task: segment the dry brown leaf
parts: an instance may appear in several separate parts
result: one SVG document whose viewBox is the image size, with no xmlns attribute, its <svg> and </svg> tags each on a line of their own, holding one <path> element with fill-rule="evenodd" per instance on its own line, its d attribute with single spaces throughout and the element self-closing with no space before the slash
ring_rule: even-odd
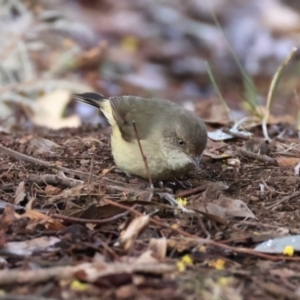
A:
<svg viewBox="0 0 300 300">
<path fill-rule="evenodd" d="M 206 150 L 204 151 L 204 155 L 213 159 L 218 160 L 229 158 L 230 158 L 230 156 L 226 154 L 215 154 L 210 152 Z"/>
<path fill-rule="evenodd" d="M 31 116 L 30 116 L 33 123 L 40 126 L 45 126 L 53 129 L 57 129 L 65 127 L 77 127 L 81 124 L 80 117 L 76 115 L 71 116 L 63 119 L 63 113 L 66 106 L 70 100 L 71 96 L 70 92 L 66 90 L 57 90 L 47 94 L 36 101 L 34 107 L 35 110 Z"/>
<path fill-rule="evenodd" d="M 51 185 L 47 185 L 44 190 L 45 194 L 48 195 L 56 195 L 62 190 L 59 188 Z"/>
<path fill-rule="evenodd" d="M 5 233 L 7 229 L 13 222 L 15 218 L 15 211 L 13 206 L 11 205 L 7 205 L 4 210 L 3 214 L 0 217 L 0 247 L 4 246 L 6 242 L 6 238 Z"/>
<path fill-rule="evenodd" d="M 15 213 L 14 206 L 12 205 L 7 205 L 5 208 L 3 213 L 0 218 L 0 229 L 5 231 L 8 227 L 8 226 L 12 224 L 15 218 Z"/>
<path fill-rule="evenodd" d="M 226 209 L 223 207 L 215 203 L 210 202 L 210 203 L 207 204 L 205 208 L 207 209 L 201 210 L 200 208 L 200 211 L 206 212 L 212 215 L 217 216 L 223 219 L 226 219 Z"/>
<path fill-rule="evenodd" d="M 283 167 L 294 167 L 299 163 L 300 159 L 295 157 L 288 157 L 280 156 L 282 157 L 277 157 L 276 160 L 278 164 L 278 166 Z"/>
<path fill-rule="evenodd" d="M 36 198 L 35 197 L 31 197 L 26 204 L 25 211 L 28 211 L 33 209 L 36 202 Z"/>
<path fill-rule="evenodd" d="M 218 181 L 216 182 L 210 182 L 207 186 L 206 190 L 203 193 L 203 202 L 206 203 L 209 201 L 214 201 L 212 200 L 218 199 L 219 196 L 222 192 L 223 191 L 228 189 L 228 184 L 227 186 L 224 182 Z"/>
<path fill-rule="evenodd" d="M 156 239 L 152 238 L 150 241 L 149 245 L 148 250 L 143 253 L 136 259 L 136 263 L 157 263 L 157 262 L 162 260 L 166 257 L 167 245 L 167 239 L 163 237 L 163 238 Z"/>
<path fill-rule="evenodd" d="M 159 260 L 163 260 L 166 256 L 167 248 L 167 239 L 164 237 L 158 239 L 152 238 L 151 239 L 149 243 L 149 247 L 147 248 L 152 251 L 152 255 Z"/>
<path fill-rule="evenodd" d="M 175 238 L 174 237 L 167 240 L 167 245 L 169 249 L 173 249 L 179 252 L 180 253 L 186 251 L 188 251 L 193 248 L 199 245 L 199 241 L 191 239 L 187 239 Z"/>
<path fill-rule="evenodd" d="M 58 231 L 64 229 L 65 227 L 60 221 L 52 218 L 40 212 L 33 210 L 29 210 L 24 213 L 25 214 L 19 215 L 17 213 L 17 218 L 19 218 L 28 217 L 31 221 L 31 223 L 35 222 L 36 223 L 44 224 L 45 227 L 49 230 Z"/>
<path fill-rule="evenodd" d="M 134 219 L 129 225 L 125 231 L 121 236 L 120 239 L 120 243 L 121 245 L 125 251 L 129 251 L 132 247 L 133 246 L 138 235 L 146 228 L 149 223 L 149 215 L 144 215 L 146 216 L 141 216 Z"/>
<path fill-rule="evenodd" d="M 60 242 L 60 239 L 55 237 L 51 237 L 43 236 L 45 237 L 41 237 L 30 240 L 18 242 L 8 242 L 2 250 L 6 251 L 8 253 L 15 255 L 28 256 L 32 255 L 33 252 L 42 251 L 55 251 L 53 247 L 56 243 Z"/>
<path fill-rule="evenodd" d="M 49 203 L 53 203 L 61 200 L 68 199 L 79 196 L 82 192 L 83 190 L 87 188 L 87 185 L 84 183 L 82 183 L 68 189 L 64 189 L 60 194 L 56 195 L 54 195 L 50 198 L 48 200 Z"/>
<path fill-rule="evenodd" d="M 246 204 L 246 203 L 241 200 L 228 198 L 228 197 L 221 196 L 220 198 L 215 201 L 216 204 L 222 207 L 226 210 L 226 214 L 227 216 L 248 218 L 257 219 L 256 217 Z"/>
<path fill-rule="evenodd" d="M 27 150 L 26 148 L 26 153 L 30 155 L 37 156 L 43 154 L 47 154 L 47 155 L 51 154 L 55 154 L 55 152 L 53 150 L 60 147 L 58 144 L 50 140 L 39 137 L 37 138 L 31 139 L 28 143 Z"/>
<path fill-rule="evenodd" d="M 154 257 L 152 251 L 148 249 L 144 252 L 136 259 L 136 263 L 141 264 L 146 263 L 150 263 L 154 264 L 159 262 L 158 261 L 157 258 Z"/>
<path fill-rule="evenodd" d="M 18 186 L 16 190 L 16 192 L 14 200 L 14 204 L 17 205 L 21 203 L 19 202 L 22 202 L 26 197 L 25 186 L 25 182 L 23 181 L 21 181 Z"/>
</svg>

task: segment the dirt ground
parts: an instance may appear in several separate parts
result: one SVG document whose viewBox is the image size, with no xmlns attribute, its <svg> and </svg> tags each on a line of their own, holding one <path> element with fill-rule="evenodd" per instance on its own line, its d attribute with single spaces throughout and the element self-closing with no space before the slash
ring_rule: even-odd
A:
<svg viewBox="0 0 300 300">
<path fill-rule="evenodd" d="M 109 130 L 98 127 L 84 126 L 79 129 L 68 129 L 53 131 L 38 128 L 28 129 L 17 128 L 13 133 L 1 133 L 1 144 L 10 149 L 38 159 L 38 163 L 21 160 L 0 152 L 1 208 L 4 212 L 0 218 L 1 267 L 0 276 L 1 290 L 11 294 L 0 299 L 232 299 L 300 299 L 299 288 L 300 269 L 298 256 L 285 256 L 281 253 L 275 255 L 253 251 L 254 245 L 272 238 L 299 233 L 298 189 L 300 180 L 293 167 L 299 158 L 299 151 L 292 138 L 267 145 L 267 154 L 274 159 L 272 164 L 247 157 L 239 152 L 239 148 L 249 149 L 250 144 L 266 144 L 257 138 L 251 142 L 239 139 L 223 144 L 209 142 L 200 170 L 182 179 L 180 184 L 164 183 L 162 194 L 157 187 L 154 192 L 148 190 L 149 182 L 136 178 L 129 178 L 114 167 L 109 144 Z M 182 213 L 161 198 L 163 193 L 188 199 L 186 208 L 193 209 L 195 213 Z M 238 212 L 235 218 L 223 203 L 240 199 L 254 216 L 245 218 Z M 59 167 L 69 168 L 63 173 L 51 167 L 41 165 L 41 160 Z M 234 168 L 224 156 L 225 152 L 235 158 Z M 211 210 L 209 203 L 215 203 L 219 209 L 223 207 L 225 211 Z M 38 247 L 29 243 L 32 239 L 39 239 Z M 288 151 L 278 150 L 278 145 L 288 146 Z M 57 238 L 51 248 L 50 242 L 52 238 Z M 72 170 L 84 172 L 72 175 Z M 133 221 L 133 233 L 128 230 Z"/>
<path fill-rule="evenodd" d="M 299 139 L 299 51 L 300 13 L 298 1 L 138 1 L 80 1 L 4 1 L 0 8 L 0 106 L 0 300 L 89 299 L 176 299 L 181 300 L 300 299 L 299 185 L 300 152 Z M 154 183 L 153 189 L 147 180 L 128 176 L 116 168 L 111 153 L 109 137 L 111 130 L 94 124 L 107 124 L 97 110 L 73 101 L 72 93 L 98 92 L 106 96 L 130 95 L 170 99 L 193 111 L 204 120 L 210 131 L 236 129 L 231 138 L 209 140 L 200 168 L 175 182 Z M 268 133 L 272 141 L 266 142 L 261 127 L 263 121 L 268 122 Z M 79 127 L 72 129 L 50 130 L 45 128 Z M 265 252 L 256 250 L 265 243 Z M 94 125 L 80 125 L 88 122 Z"/>
</svg>

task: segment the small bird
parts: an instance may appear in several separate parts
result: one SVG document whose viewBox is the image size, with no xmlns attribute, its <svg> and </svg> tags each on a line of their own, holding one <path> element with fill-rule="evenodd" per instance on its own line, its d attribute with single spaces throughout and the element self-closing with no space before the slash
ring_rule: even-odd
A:
<svg viewBox="0 0 300 300">
<path fill-rule="evenodd" d="M 134 96 L 121 96 L 105 98 L 102 94 L 89 92 L 91 93 L 75 94 L 72 96 L 77 100 L 99 108 L 103 113 L 112 127 L 111 142 L 112 152 L 116 165 L 127 174 L 134 175 L 147 179 L 148 176 L 143 158 L 138 143 L 139 138 L 149 169 L 152 180 L 171 180 L 182 176 L 194 168 L 198 168 L 200 160 L 207 143 L 207 133 L 205 123 L 194 113 L 185 109 L 179 105 L 168 100 L 142 98 Z M 133 124 L 135 122 L 136 132 Z"/>
</svg>

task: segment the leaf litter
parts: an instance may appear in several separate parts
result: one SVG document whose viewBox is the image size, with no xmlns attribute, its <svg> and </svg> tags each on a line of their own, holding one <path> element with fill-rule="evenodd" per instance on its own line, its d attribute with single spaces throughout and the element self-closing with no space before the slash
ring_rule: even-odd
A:
<svg viewBox="0 0 300 300">
<path fill-rule="evenodd" d="M 99 40 L 85 24 L 65 19 L 58 13 L 38 9 L 42 23 L 28 30 L 33 14 L 20 14 L 18 19 L 22 24 L 19 35 L 3 39 L 10 42 L 0 54 L 4 62 L 14 44 L 27 42 L 32 60 L 28 60 L 29 66 L 15 65 L 12 73 L 22 74 L 23 82 L 8 81 L 1 88 L 1 118 L 10 120 L 0 125 L 0 144 L 16 152 L 0 152 L 0 239 L 1 265 L 0 278 L 1 291 L 17 296 L 34 298 L 71 299 L 210 299 L 214 298 L 231 299 L 298 299 L 299 269 L 298 243 L 299 231 L 299 132 L 290 126 L 295 120 L 290 111 L 280 116 L 270 115 L 267 124 L 271 142 L 262 138 L 261 123 L 257 116 L 248 116 L 233 124 L 224 105 L 218 99 L 197 100 L 202 92 L 198 87 L 199 78 L 204 72 L 202 54 L 212 52 L 215 65 L 226 75 L 228 51 L 224 49 L 219 31 L 210 24 L 210 38 L 202 41 L 210 51 L 201 52 L 199 43 L 171 37 L 199 37 L 203 24 L 196 21 L 197 14 L 203 15 L 195 0 L 186 4 L 193 14 L 176 11 L 166 3 L 162 5 L 151 1 L 134 10 L 134 5 L 110 4 L 103 0 L 104 14 L 93 20 L 113 41 L 119 35 L 118 47 Z M 206 120 L 211 136 L 200 169 L 181 179 L 181 185 L 167 184 L 150 188 L 148 182 L 137 178 L 129 178 L 115 167 L 112 159 L 108 131 L 100 126 L 85 126 L 55 131 L 39 127 L 15 126 L 16 120 L 24 118 L 35 124 L 52 128 L 77 127 L 82 121 L 71 109 L 70 94 L 99 88 L 106 94 L 133 94 L 149 97 L 149 90 L 179 102 L 187 90 L 191 99 L 196 98 L 197 102 L 188 101 L 182 105 L 193 109 Z M 254 66 L 261 56 L 252 57 L 249 50 L 238 55 L 244 57 L 246 66 Z M 82 119 L 106 124 L 97 113 L 86 111 Z M 282 31 L 282 22 L 270 22 L 270 15 L 264 15 L 273 31 Z M 161 18 L 165 13 L 178 21 L 176 28 L 169 28 L 168 18 Z M 255 113 L 267 116 L 269 110 L 261 104 L 256 106 Z M 279 246 L 274 253 L 269 250 L 258 251 L 261 245 Z M 149 39 L 147 28 L 154 28 L 153 33 L 162 34 L 158 39 Z M 76 68 L 81 71 L 80 83 L 71 81 Z M 29 55 L 25 50 L 11 54 L 16 63 L 20 61 L 18 55 Z M 56 35 L 50 44 L 45 38 L 49 32 Z M 226 58 L 217 54 L 216 39 Z M 36 39 L 26 39 L 26 33 L 32 30 Z M 299 22 L 295 19 L 293 30 L 298 31 Z M 255 37 L 265 31 L 253 30 Z M 6 75 L 12 71 L 5 62 Z M 12 34 L 7 27 L 3 34 Z M 189 76 L 188 82 L 178 80 Z M 288 110 L 291 105 L 287 104 L 283 107 Z M 174 93 L 173 79 L 177 86 Z M 101 79 L 98 69 L 101 63 Z"/>
<path fill-rule="evenodd" d="M 43 269 L 42 277 L 31 275 L 18 280 L 23 283 L 34 284 L 51 278 L 72 280 L 76 279 L 90 283 L 97 287 L 94 294 L 113 286 L 120 295 L 131 285 L 130 291 L 135 295 L 149 286 L 165 283 L 160 288 L 176 287 L 173 292 L 178 294 L 185 284 L 185 273 L 205 272 L 215 285 L 223 275 L 236 277 L 236 262 L 251 277 L 251 263 L 257 262 L 259 253 L 254 247 L 277 236 L 268 231 L 285 227 L 284 239 L 300 233 L 297 227 L 297 196 L 279 203 L 275 209 L 267 207 L 289 195 L 300 184 L 294 174 L 294 166 L 286 165 L 274 166 L 253 157 L 246 157 L 240 153 L 235 143 L 243 141 L 236 138 L 236 142 L 225 144 L 220 148 L 211 146 L 208 151 L 222 154 L 229 150 L 240 160 L 239 168 L 232 168 L 230 161 L 204 156 L 201 165 L 202 169 L 191 173 L 181 181 L 186 186 L 156 187 L 151 190 L 147 181 L 136 178 L 129 179 L 116 168 L 110 168 L 114 165 L 110 152 L 110 146 L 105 138 L 100 144 L 96 140 L 97 136 L 102 136 L 101 130 L 91 126 L 77 129 L 61 129 L 49 140 L 60 146 L 58 151 L 52 151 L 47 161 L 88 174 L 92 172 L 95 177 L 80 178 L 76 175 L 69 175 L 32 163 L 15 159 L 9 155 L 1 154 L 5 164 L 1 164 L 1 174 L 11 175 L 2 177 L 1 201 L 24 207 L 24 212 L 16 213 L 13 205 L 4 206 L 1 221 L 2 256 L 6 259 L 7 278 L 0 272 L 0 283 L 9 284 L 9 278 L 16 280 L 13 270 L 26 258 L 52 260 L 50 269 Z M 17 142 L 29 135 L 25 130 L 19 130 L 15 133 L 3 135 L 3 143 L 9 148 L 21 151 L 25 150 L 24 143 Z M 286 266 L 277 265 L 277 270 L 293 265 L 288 259 L 297 260 L 297 246 L 291 257 L 283 246 L 276 256 L 265 256 L 266 260 L 286 260 Z M 191 213 L 183 213 L 158 196 L 162 189 L 181 202 Z M 273 278 L 266 269 L 258 270 L 255 278 Z M 71 148 L 65 137 L 75 133 L 77 138 L 73 142 Z M 187 265 L 180 260 L 188 253 L 193 261 Z M 63 266 L 57 267 L 60 260 L 67 258 L 69 262 L 63 271 Z M 89 135 L 96 138 L 87 144 L 80 141 Z M 37 151 L 36 158 L 43 161 L 45 153 Z M 102 254 L 102 263 L 90 261 Z M 61 275 L 52 275 L 55 269 L 62 271 Z M 25 276 L 30 270 L 19 271 Z M 80 164 L 83 159 L 91 163 Z M 140 198 L 144 192 L 149 196 Z M 36 144 L 43 148 L 45 144 Z M 278 156 L 271 154 L 275 160 Z"/>
</svg>

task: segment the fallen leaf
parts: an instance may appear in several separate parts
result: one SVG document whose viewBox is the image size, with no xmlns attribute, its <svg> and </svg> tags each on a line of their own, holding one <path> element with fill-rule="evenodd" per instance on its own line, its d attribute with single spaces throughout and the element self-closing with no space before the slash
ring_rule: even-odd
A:
<svg viewBox="0 0 300 300">
<path fill-rule="evenodd" d="M 146 263 L 153 263 L 153 264 L 158 262 L 158 259 L 154 257 L 152 251 L 148 249 L 144 252 L 136 259 L 136 263 L 141 263 L 139 264 Z"/>
<path fill-rule="evenodd" d="M 121 235 L 120 240 L 120 244 L 125 251 L 129 251 L 133 246 L 138 235 L 146 228 L 149 223 L 149 215 L 144 215 L 146 216 L 141 216 L 134 219 L 129 225 L 123 234 Z"/>
<path fill-rule="evenodd" d="M 158 239 L 152 238 L 151 239 L 148 246 L 149 250 L 151 250 L 153 256 L 159 260 L 163 260 L 166 256 L 167 248 L 167 239 L 164 237 Z"/>
<path fill-rule="evenodd" d="M 0 229 L 4 229 L 8 228 L 9 225 L 11 225 L 15 218 L 15 213 L 14 206 L 12 205 L 7 205 L 4 210 L 3 214 L 0 217 Z"/>
<path fill-rule="evenodd" d="M 217 216 L 223 219 L 226 219 L 226 209 L 215 203 L 209 202 L 205 207 L 205 209 L 198 209 L 201 211 L 206 212 L 212 215 Z"/>
<path fill-rule="evenodd" d="M 44 190 L 45 194 L 48 195 L 56 195 L 62 190 L 59 188 L 51 185 L 47 185 Z"/>
<path fill-rule="evenodd" d="M 214 204 L 217 204 L 222 207 L 226 210 L 225 212 L 227 216 L 248 218 L 257 219 L 257 218 L 244 202 L 241 200 L 228 198 L 228 197 L 221 196 L 219 199 L 215 200 Z"/>
<path fill-rule="evenodd" d="M 208 183 L 206 190 L 203 193 L 203 202 L 206 203 L 209 201 L 213 201 L 217 199 L 222 193 L 222 191 L 224 191 L 228 189 L 229 187 L 224 182 L 218 181 L 216 182 L 214 182 Z"/>
<path fill-rule="evenodd" d="M 27 217 L 29 218 L 31 222 L 29 223 L 31 224 L 35 223 L 42 224 L 49 230 L 58 231 L 64 229 L 65 227 L 60 221 L 52 218 L 40 212 L 33 210 L 28 210 L 23 214 L 19 215 L 18 213 L 16 216 L 18 218 L 22 218 Z"/>
<path fill-rule="evenodd" d="M 51 154 L 55 154 L 55 152 L 53 150 L 60 147 L 58 144 L 50 140 L 39 137 L 37 138 L 31 139 L 28 143 L 27 150 L 26 148 L 26 153 L 30 155 L 37 156 L 43 154 L 47 154 L 47 155 Z"/>
<path fill-rule="evenodd" d="M 25 256 L 30 256 L 34 253 L 32 252 L 43 251 L 56 251 L 53 247 L 56 243 L 60 242 L 60 239 L 56 237 L 50 237 L 44 236 L 46 237 L 41 237 L 30 240 L 18 242 L 10 242 L 6 243 L 5 247 L 2 248 L 2 250 L 7 252 L 11 254 Z"/>
<path fill-rule="evenodd" d="M 278 166 L 283 167 L 295 167 L 299 162 L 299 158 L 295 157 L 288 157 L 280 156 L 282 157 L 277 157 L 276 160 L 278 164 Z"/>
<path fill-rule="evenodd" d="M 18 186 L 16 190 L 14 201 L 14 204 L 17 205 L 21 203 L 26 197 L 25 186 L 25 182 L 23 181 L 21 181 Z"/>
<path fill-rule="evenodd" d="M 76 115 L 71 116 L 63 119 L 63 113 L 66 106 L 70 100 L 71 96 L 70 92 L 66 90 L 57 90 L 49 93 L 35 101 L 34 109 L 33 113 L 29 116 L 34 124 L 41 126 L 45 126 L 53 129 L 57 129 L 65 127 L 77 127 L 81 124 L 80 117 Z"/>
</svg>

